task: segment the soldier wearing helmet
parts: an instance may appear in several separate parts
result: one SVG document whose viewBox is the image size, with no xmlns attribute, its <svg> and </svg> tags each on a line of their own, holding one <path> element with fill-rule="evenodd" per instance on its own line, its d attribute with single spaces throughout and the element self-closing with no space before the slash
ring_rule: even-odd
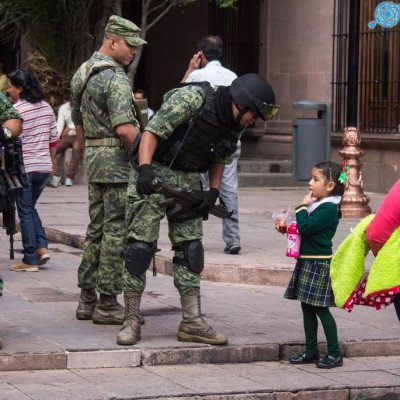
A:
<svg viewBox="0 0 400 400">
<path fill-rule="evenodd" d="M 247 74 L 232 82 L 230 89 L 230 94 L 236 108 L 239 112 L 235 120 L 240 123 L 243 116 L 250 110 L 256 113 L 262 120 L 269 120 L 276 114 L 279 108 L 275 103 L 275 95 L 273 90 L 269 83 L 256 74 Z"/>
<path fill-rule="evenodd" d="M 217 201 L 225 163 L 235 151 L 238 140 L 246 127 L 261 118 L 267 121 L 276 114 L 278 107 L 275 103 L 275 94 L 269 83 L 256 74 L 248 74 L 234 80 L 231 86 L 212 89 L 208 82 L 191 83 L 172 90 L 165 95 L 163 103 L 146 127 L 141 140 L 138 153 L 139 166 L 138 173 L 131 171 L 128 187 L 128 199 L 126 212 L 127 242 L 124 277 L 125 321 L 116 338 L 119 345 L 134 345 L 140 338 L 139 306 L 146 283 L 146 271 L 154 255 L 159 234 L 160 221 L 167 215 L 169 230 L 169 235 L 175 255 L 174 260 L 174 284 L 180 294 L 183 318 L 178 328 L 177 337 L 179 341 L 191 341 L 224 346 L 228 341 L 227 336 L 214 330 L 202 317 L 200 302 L 200 275 L 204 266 L 204 252 L 202 244 L 202 216 L 206 215 Z M 176 219 L 171 213 L 172 205 L 156 190 L 155 179 L 168 186 L 200 191 L 200 172 L 209 172 L 210 189 L 201 193 L 202 204 L 196 208 L 198 217 Z"/>
</svg>

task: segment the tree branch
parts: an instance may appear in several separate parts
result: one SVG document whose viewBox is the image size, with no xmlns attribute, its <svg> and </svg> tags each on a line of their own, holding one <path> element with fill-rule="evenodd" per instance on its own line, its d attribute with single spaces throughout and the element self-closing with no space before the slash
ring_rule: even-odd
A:
<svg viewBox="0 0 400 400">
<path fill-rule="evenodd" d="M 175 6 L 175 2 L 171 1 L 171 2 L 164 10 L 164 11 L 159 14 L 152 22 L 147 25 L 147 30 L 151 29 L 152 27 L 158 23 L 160 19 L 164 17 L 169 11 L 169 10 Z"/>
</svg>

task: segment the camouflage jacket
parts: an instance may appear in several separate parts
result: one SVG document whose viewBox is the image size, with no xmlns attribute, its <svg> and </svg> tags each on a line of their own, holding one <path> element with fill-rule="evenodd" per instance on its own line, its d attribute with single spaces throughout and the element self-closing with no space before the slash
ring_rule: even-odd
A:
<svg viewBox="0 0 400 400">
<path fill-rule="evenodd" d="M 22 119 L 18 112 L 12 105 L 8 99 L 1 93 L 0 94 L 0 125 L 1 125 L 6 121 L 10 119 L 18 119 L 22 120 Z"/>
<path fill-rule="evenodd" d="M 99 52 L 95 52 L 92 57 L 79 68 L 73 77 L 71 83 L 71 88 L 73 103 L 72 119 L 75 124 L 83 125 L 86 139 L 116 138 L 115 127 L 122 124 L 131 123 L 138 126 L 133 109 L 133 97 L 129 79 L 121 66 L 109 56 Z M 124 148 L 119 146 L 85 147 L 85 158 L 89 182 L 108 183 L 118 183 L 127 182 L 130 169 Z M 104 69 L 91 77 L 83 93 L 82 90 L 86 80 L 95 67 L 111 66 L 109 69 Z"/>
</svg>

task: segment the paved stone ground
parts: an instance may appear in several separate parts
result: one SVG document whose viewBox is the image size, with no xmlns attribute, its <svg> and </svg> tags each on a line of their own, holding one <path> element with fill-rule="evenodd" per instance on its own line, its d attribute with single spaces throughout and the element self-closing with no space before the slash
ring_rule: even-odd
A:
<svg viewBox="0 0 400 400">
<path fill-rule="evenodd" d="M 229 346 L 221 347 L 175 341 L 176 329 L 181 318 L 179 298 L 171 278 L 163 273 L 154 278 L 150 272 L 141 310 L 147 321 L 142 330 L 142 340 L 135 346 L 121 347 L 114 342 L 119 327 L 94 325 L 89 321 L 78 321 L 74 318 L 79 291 L 76 285 L 76 272 L 81 256 L 79 247 L 88 221 L 85 185 L 71 188 L 47 189 L 37 207 L 51 237 L 62 242 L 50 244 L 51 261 L 36 273 L 19 273 L 8 270 L 8 238 L 1 232 L 0 251 L 0 272 L 5 282 L 5 292 L 1 300 L 0 329 L 4 344 L 0 354 L 0 399 L 118 399 L 138 398 L 273 399 L 364 399 L 399 391 L 400 329 L 393 307 L 378 311 L 359 306 L 350 314 L 342 310 L 332 309 L 337 321 L 345 365 L 332 371 L 322 371 L 313 366 L 295 367 L 287 364 L 287 357 L 302 350 L 304 341 L 300 303 L 283 299 L 284 286 L 295 262 L 284 257 L 285 239 L 273 231 L 272 210 L 294 203 L 303 196 L 303 189 L 280 189 L 254 188 L 240 191 L 243 252 L 239 256 L 223 255 L 223 244 L 220 238 L 220 221 L 212 219 L 205 223 L 206 277 L 211 278 L 202 282 L 203 312 L 214 328 L 229 335 Z M 163 225 L 159 246 L 161 250 L 157 265 L 168 272 L 171 253 L 166 234 L 167 227 Z M 358 220 L 343 220 L 335 242 L 343 239 Z M 21 244 L 18 233 L 15 238 L 16 260 L 20 259 Z M 384 196 L 371 194 L 374 209 Z M 322 354 L 324 352 L 324 336 L 319 337 Z M 74 244 L 78 247 L 70 247 L 62 243 Z"/>
<path fill-rule="evenodd" d="M 299 400 L 396 400 L 400 398 L 398 386 L 400 380 L 399 357 L 366 357 L 347 359 L 343 368 L 325 371 L 319 370 L 311 365 L 295 367 L 285 362 L 260 362 L 241 364 L 192 365 L 188 366 L 175 365 L 171 366 L 146 366 L 135 368 L 73 369 L 67 370 L 3 372 L 0 378 L 0 398 L 10 400 L 26 400 L 30 399 L 45 400 L 63 399 L 84 400 L 150 399 L 211 400 Z"/>
<path fill-rule="evenodd" d="M 205 257 L 206 267 L 202 275 L 203 279 L 222 282 L 276 285 L 286 285 L 294 265 L 294 259 L 285 257 L 286 245 L 286 237 L 277 233 L 274 228 L 273 212 L 282 209 L 293 209 L 301 200 L 307 191 L 306 186 L 298 188 L 270 188 L 260 187 L 239 189 L 239 203 L 241 238 L 242 250 L 238 256 L 223 254 L 223 248 L 221 220 L 211 216 L 204 224 L 204 235 L 203 242 L 205 250 Z M 44 224 L 47 228 L 48 237 L 55 241 L 76 247 L 82 248 L 88 220 L 87 186 L 79 185 L 71 188 L 67 188 L 63 186 L 56 189 L 46 188 L 38 203 L 38 208 Z M 170 273 L 170 265 L 167 261 L 172 259 L 173 255 L 167 233 L 167 225 L 165 221 L 161 224 L 160 237 L 158 246 L 161 250 L 158 254 L 158 267 L 160 271 Z M 342 219 L 334 239 L 335 247 L 350 233 L 350 229 L 354 227 L 360 220 L 359 219 Z M 371 199 L 370 203 L 372 210 L 376 211 L 384 196 L 382 194 L 368 193 Z M 366 264 L 368 266 L 372 258 L 368 256 Z"/>
</svg>

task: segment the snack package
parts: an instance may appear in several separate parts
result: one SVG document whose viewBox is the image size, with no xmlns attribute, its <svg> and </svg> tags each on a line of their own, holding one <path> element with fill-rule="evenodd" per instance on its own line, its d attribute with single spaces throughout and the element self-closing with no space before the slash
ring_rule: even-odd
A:
<svg viewBox="0 0 400 400">
<path fill-rule="evenodd" d="M 287 229 L 289 224 L 290 224 L 291 219 L 290 208 L 289 206 L 288 210 L 281 210 L 273 212 L 272 218 L 275 220 L 275 229 L 279 232 L 283 234 L 287 233 Z"/>
</svg>

